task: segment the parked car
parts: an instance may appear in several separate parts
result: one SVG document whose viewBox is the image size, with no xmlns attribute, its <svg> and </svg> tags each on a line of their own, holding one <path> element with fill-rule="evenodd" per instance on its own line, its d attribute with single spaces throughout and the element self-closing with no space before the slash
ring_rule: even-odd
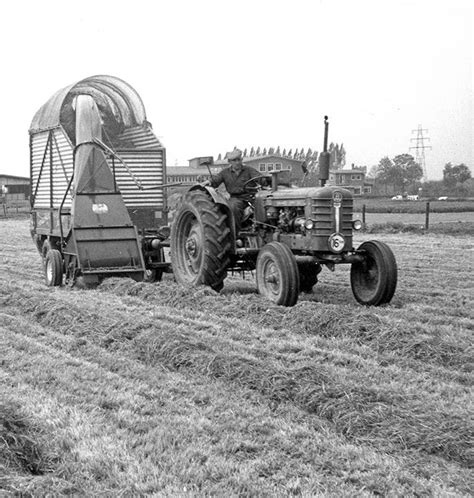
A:
<svg viewBox="0 0 474 498">
<path fill-rule="evenodd" d="M 401 195 L 395 195 L 397 196 L 393 196 L 391 200 L 403 200 L 403 196 Z"/>
<path fill-rule="evenodd" d="M 440 201 L 444 201 L 448 200 L 448 197 L 446 196 L 442 196 L 437 199 Z"/>
</svg>

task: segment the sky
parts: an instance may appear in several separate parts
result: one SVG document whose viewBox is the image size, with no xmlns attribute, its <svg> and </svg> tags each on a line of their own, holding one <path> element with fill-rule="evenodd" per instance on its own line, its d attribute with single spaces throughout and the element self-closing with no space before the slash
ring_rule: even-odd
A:
<svg viewBox="0 0 474 498">
<path fill-rule="evenodd" d="M 445 163 L 469 165 L 474 175 L 473 146 L 473 9 L 471 0 L 318 0 L 242 0 L 235 2 L 212 0 L 84 0 L 80 2 L 48 0 L 34 1 L 1 2 L 0 23 L 2 118 L 0 122 L 0 134 L 3 150 L 0 174 L 29 176 L 29 151 L 28 130 L 35 112 L 59 89 L 92 75 L 109 74 L 127 81 L 140 95 L 155 133 L 166 147 L 168 166 L 183 165 L 192 157 L 222 154 L 234 148 L 273 147 L 321 150 L 323 143 L 323 115 L 329 115 L 329 142 L 344 143 L 347 165 L 373 167 L 385 156 L 413 153 L 419 124 L 424 128 L 426 167 L 429 180 L 441 179 Z"/>
</svg>

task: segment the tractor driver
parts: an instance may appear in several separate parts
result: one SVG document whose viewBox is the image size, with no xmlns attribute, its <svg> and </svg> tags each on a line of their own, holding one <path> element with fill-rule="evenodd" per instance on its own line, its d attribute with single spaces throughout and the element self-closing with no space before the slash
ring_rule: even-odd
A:
<svg viewBox="0 0 474 498">
<path fill-rule="evenodd" d="M 208 184 L 215 188 L 224 183 L 227 191 L 230 196 L 229 205 L 233 213 L 235 221 L 236 234 L 239 233 L 244 212 L 249 202 L 253 199 L 254 195 L 248 191 L 247 186 L 253 187 L 257 184 L 265 185 L 265 178 L 262 178 L 260 173 L 252 167 L 244 165 L 242 161 L 242 150 L 235 149 L 227 154 L 227 159 L 230 165 L 228 168 L 224 169 L 216 175 L 212 177 Z M 256 178 L 254 182 L 249 182 L 252 178 Z"/>
</svg>

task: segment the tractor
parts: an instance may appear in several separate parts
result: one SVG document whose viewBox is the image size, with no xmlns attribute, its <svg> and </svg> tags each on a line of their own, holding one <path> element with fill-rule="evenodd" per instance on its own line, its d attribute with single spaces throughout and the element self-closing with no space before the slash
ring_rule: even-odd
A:
<svg viewBox="0 0 474 498">
<path fill-rule="evenodd" d="M 296 304 L 300 292 L 310 292 L 318 280 L 318 275 L 324 266 L 333 271 L 338 264 L 351 264 L 350 280 L 353 296 L 362 305 L 384 305 L 391 301 L 397 285 L 397 266 L 393 252 L 385 243 L 375 240 L 363 242 L 356 250 L 353 246 L 353 232 L 362 229 L 362 221 L 353 219 L 353 198 L 350 190 L 325 184 L 329 176 L 328 119 L 325 115 L 324 147 L 319 157 L 320 187 L 291 188 L 278 186 L 278 172 L 273 172 L 268 187 L 260 187 L 257 176 L 248 182 L 246 188 L 253 196 L 239 233 L 236 233 L 233 215 L 226 198 L 220 191 L 202 184 L 194 185 L 184 194 L 171 228 L 170 250 L 173 273 L 178 283 L 185 285 L 207 285 L 217 291 L 221 290 L 228 272 L 255 271 L 258 293 L 278 305 L 291 306 Z"/>
</svg>

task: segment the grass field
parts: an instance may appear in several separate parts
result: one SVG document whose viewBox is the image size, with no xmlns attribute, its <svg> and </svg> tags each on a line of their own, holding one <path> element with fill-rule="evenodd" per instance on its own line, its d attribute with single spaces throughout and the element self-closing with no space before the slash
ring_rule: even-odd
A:
<svg viewBox="0 0 474 498">
<path fill-rule="evenodd" d="M 28 235 L 28 220 L 2 219 L 0 229 L 0 494 L 28 496 L 48 495 L 124 496 L 153 494 L 163 496 L 470 496 L 474 487 L 472 475 L 473 397 L 472 381 L 473 281 L 473 242 L 468 235 L 402 233 L 360 234 L 355 243 L 377 238 L 390 244 L 399 264 L 399 285 L 391 305 L 379 309 L 358 306 L 351 294 L 348 267 L 324 270 L 312 294 L 303 294 L 295 308 L 274 307 L 257 295 L 253 278 L 229 277 L 220 295 L 207 288 L 185 289 L 176 285 L 169 274 L 157 285 L 110 278 L 95 290 L 44 287 L 41 261 Z"/>
<path fill-rule="evenodd" d="M 433 213 L 474 213 L 474 199 L 455 199 L 443 201 L 424 199 L 422 198 L 418 201 L 411 201 L 407 200 L 397 201 L 393 200 L 389 197 L 354 197 L 354 210 L 360 212 L 365 204 L 367 213 L 417 213 L 422 214 L 426 212 L 426 205 L 428 201 L 430 205 L 430 211 Z"/>
</svg>

